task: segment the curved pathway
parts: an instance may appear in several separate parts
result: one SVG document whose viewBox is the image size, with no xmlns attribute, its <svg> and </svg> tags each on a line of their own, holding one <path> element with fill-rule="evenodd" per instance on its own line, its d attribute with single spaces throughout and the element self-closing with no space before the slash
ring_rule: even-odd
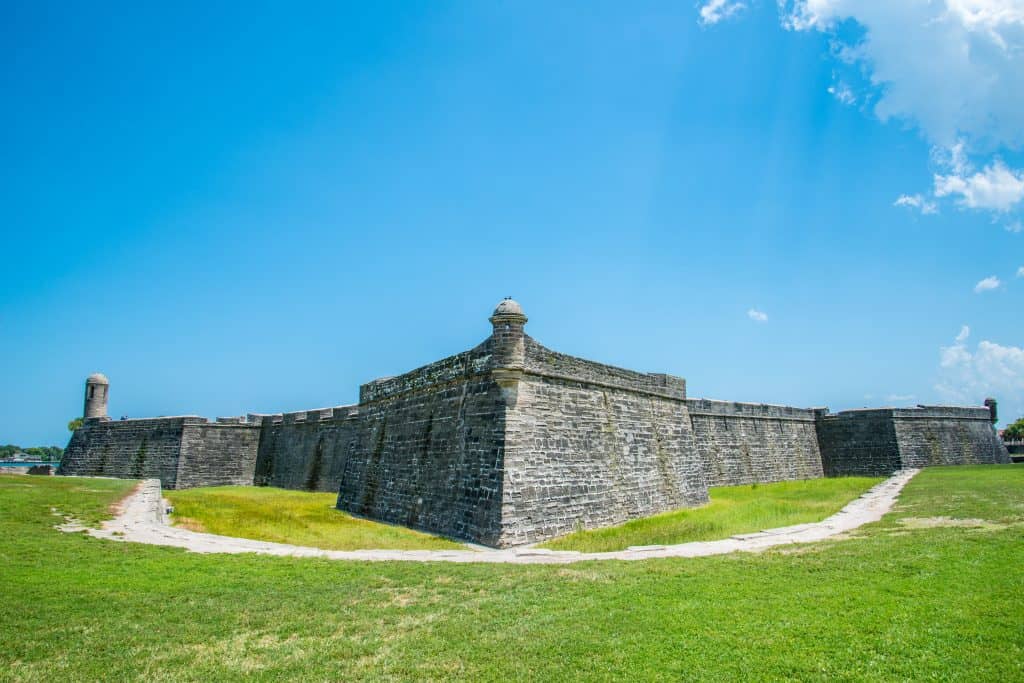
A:
<svg viewBox="0 0 1024 683">
<path fill-rule="evenodd" d="M 671 557 L 695 557 L 725 554 L 738 551 L 757 552 L 773 546 L 820 541 L 857 528 L 864 524 L 877 521 L 891 508 L 904 485 L 917 473 L 917 469 L 901 471 L 867 491 L 835 514 L 821 522 L 782 527 L 711 542 L 693 542 L 667 546 L 634 546 L 622 551 L 595 553 L 548 550 L 530 547 L 497 550 L 478 547 L 465 550 L 373 550 L 339 551 L 260 541 L 195 532 L 171 526 L 165 516 L 166 505 L 163 499 L 159 479 L 146 480 L 120 504 L 121 510 L 114 519 L 104 522 L 101 529 L 87 529 L 92 536 L 114 540 L 177 547 L 200 553 L 254 553 L 270 555 L 365 561 L 417 561 L 560 564 L 596 560 L 637 560 Z"/>
</svg>

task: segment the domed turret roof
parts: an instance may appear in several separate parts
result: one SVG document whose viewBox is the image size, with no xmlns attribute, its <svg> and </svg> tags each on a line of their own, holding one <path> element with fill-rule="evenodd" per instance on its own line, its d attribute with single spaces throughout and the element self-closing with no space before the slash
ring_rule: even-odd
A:
<svg viewBox="0 0 1024 683">
<path fill-rule="evenodd" d="M 507 297 L 499 303 L 495 309 L 493 315 L 497 316 L 504 315 L 524 315 L 521 305 L 510 297 Z"/>
<path fill-rule="evenodd" d="M 109 384 L 109 381 L 107 377 L 101 373 L 92 373 L 87 379 L 87 383 Z"/>
</svg>

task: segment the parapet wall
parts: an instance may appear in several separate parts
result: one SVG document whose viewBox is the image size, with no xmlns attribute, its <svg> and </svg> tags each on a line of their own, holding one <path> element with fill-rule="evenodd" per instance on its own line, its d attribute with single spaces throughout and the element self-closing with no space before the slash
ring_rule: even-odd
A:
<svg viewBox="0 0 1024 683">
<path fill-rule="evenodd" d="M 299 490 L 337 492 L 348 455 L 358 446 L 363 423 L 355 406 L 343 406 L 335 408 L 321 409 L 263 417 L 261 423 L 258 457 L 254 477 L 254 484 Z"/>
<path fill-rule="evenodd" d="M 609 389 L 618 389 L 640 393 L 645 393 L 677 399 L 686 399 L 686 379 L 659 373 L 643 373 L 607 365 L 559 353 L 546 348 L 527 335 L 525 337 L 523 367 L 526 372 L 551 379 L 575 382 L 583 382 L 591 386 Z"/>
<path fill-rule="evenodd" d="M 689 398 L 687 402 L 695 447 L 700 457 L 708 486 L 722 486 L 816 478 L 823 476 L 821 456 L 818 444 L 814 410 L 772 405 L 731 402 Z"/>
<path fill-rule="evenodd" d="M 61 475 L 104 476 L 133 479 L 159 478 L 163 487 L 170 489 L 234 484 L 241 485 L 251 484 L 259 432 L 256 425 L 241 421 L 234 423 L 210 423 L 204 418 L 193 416 L 123 420 L 90 419 L 72 435 L 59 469 Z"/>
<path fill-rule="evenodd" d="M 922 406 L 915 408 L 897 409 L 891 408 L 854 410 L 831 414 L 824 411 L 819 414 L 818 435 L 825 476 L 863 475 L 870 476 L 888 475 L 900 469 L 933 465 L 1008 463 L 1008 457 L 992 426 L 991 414 L 987 408 L 931 406 Z"/>
<path fill-rule="evenodd" d="M 415 391 L 432 389 L 445 383 L 461 381 L 468 376 L 483 374 L 489 369 L 491 357 L 488 344 L 482 344 L 475 349 L 451 356 L 395 377 L 382 378 L 360 386 L 359 405 L 371 403 Z"/>
</svg>

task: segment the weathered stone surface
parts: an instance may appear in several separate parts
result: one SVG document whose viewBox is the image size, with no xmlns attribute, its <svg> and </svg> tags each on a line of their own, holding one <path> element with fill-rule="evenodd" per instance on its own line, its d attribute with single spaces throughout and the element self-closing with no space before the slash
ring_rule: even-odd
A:
<svg viewBox="0 0 1024 683">
<path fill-rule="evenodd" d="M 236 485 L 251 485 L 253 481 L 260 432 L 257 426 L 238 422 L 226 422 L 204 423 L 188 423 L 183 426 L 175 487 L 180 489 L 207 486 Z"/>
<path fill-rule="evenodd" d="M 255 424 L 212 425 L 204 418 L 187 416 L 128 420 L 90 419 L 74 433 L 62 459 L 58 474 L 70 475 L 107 476 L 125 478 L 159 478 L 163 487 L 170 489 L 232 484 L 243 485 L 252 484 L 259 431 Z"/>
<path fill-rule="evenodd" d="M 1010 458 L 993 428 L 989 408 L 978 407 L 920 406 L 916 408 L 856 410 L 846 411 L 832 415 L 821 413 L 818 423 L 818 437 L 826 476 L 855 475 L 886 475 L 901 469 L 935 465 L 1008 463 Z"/>
<path fill-rule="evenodd" d="M 262 416 L 257 463 L 254 478 L 255 485 L 269 485 L 288 489 L 337 492 L 347 456 L 358 444 L 358 436 L 363 423 L 357 419 L 355 408 L 350 406 L 306 412 L 301 420 L 292 413 L 286 421 L 285 416 Z"/>
<path fill-rule="evenodd" d="M 339 486 L 338 507 L 361 515 L 497 546 L 500 539 L 500 501 L 503 470 L 504 428 L 504 404 L 500 388 L 487 372 L 492 349 L 488 341 L 471 351 L 451 357 L 399 377 L 362 386 L 358 420 L 350 452 L 346 456 Z"/>
<path fill-rule="evenodd" d="M 697 451 L 700 455 L 708 485 L 719 486 L 823 477 L 821 456 L 817 439 L 814 410 L 772 405 L 691 399 L 687 401 Z"/>
<path fill-rule="evenodd" d="M 578 529 L 605 526 L 671 509 L 707 502 L 707 489 L 700 461 L 695 451 L 685 401 L 630 390 L 526 372 L 507 408 L 506 419 L 501 546 L 514 545 L 545 539 Z M 587 378 L 595 373 L 580 373 Z"/>
</svg>

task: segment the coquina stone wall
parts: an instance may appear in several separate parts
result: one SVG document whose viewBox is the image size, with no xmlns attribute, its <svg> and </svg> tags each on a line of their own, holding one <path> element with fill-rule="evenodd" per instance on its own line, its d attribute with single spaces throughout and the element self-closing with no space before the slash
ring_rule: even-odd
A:
<svg viewBox="0 0 1024 683">
<path fill-rule="evenodd" d="M 182 489 L 207 486 L 248 485 L 253 483 L 260 432 L 257 424 L 244 422 L 239 419 L 220 419 L 213 424 L 205 421 L 185 424 L 182 433 L 181 448 L 174 488 Z"/>
<path fill-rule="evenodd" d="M 814 410 L 772 405 L 692 399 L 687 401 L 695 445 L 709 486 L 722 486 L 816 478 L 823 476 L 822 461 L 818 443 Z"/>
<path fill-rule="evenodd" d="M 1009 462 L 1008 454 L 993 428 L 989 409 L 980 407 L 921 406 L 916 408 L 894 409 L 869 409 L 845 411 L 835 414 L 819 413 L 818 434 L 825 476 L 859 475 L 874 476 L 888 475 L 902 468 L 960 464 L 993 464 Z"/>
<path fill-rule="evenodd" d="M 255 485 L 266 485 L 289 489 L 330 492 L 338 492 L 347 456 L 360 446 L 364 425 L 355 406 L 343 406 L 335 408 L 320 409 L 280 415 L 262 416 L 258 455 L 254 478 Z"/>
<path fill-rule="evenodd" d="M 685 400 L 649 392 L 637 386 L 626 388 L 525 372 L 513 391 L 506 420 L 501 546 L 539 541 L 573 531 L 617 524 L 630 519 L 706 502 L 708 496 L 701 463 L 695 453 Z"/>
<path fill-rule="evenodd" d="M 501 544 L 501 499 L 505 426 L 505 403 L 500 389 L 490 374 L 491 340 L 472 350 L 443 360 L 395 378 L 373 382 L 360 388 L 359 425 L 351 451 L 346 457 L 339 485 L 338 507 L 360 515 L 491 545 Z"/>
<path fill-rule="evenodd" d="M 63 475 L 102 476 L 136 479 L 147 478 L 159 478 L 163 486 L 173 489 L 176 485 L 182 434 L 186 422 L 203 419 L 192 417 L 174 417 L 117 421 L 90 419 L 79 429 L 75 430 L 65 451 L 58 473 Z"/>
<path fill-rule="evenodd" d="M 831 415 L 824 415 L 818 420 L 817 431 L 825 476 L 877 476 L 882 473 L 890 473 L 902 469 L 891 409 L 866 409 L 846 411 Z"/>
<path fill-rule="evenodd" d="M 171 489 L 233 484 L 242 485 L 252 484 L 259 433 L 257 425 L 242 422 L 210 423 L 205 418 L 188 416 L 123 420 L 89 419 L 73 435 L 63 457 L 58 473 L 63 475 L 104 476 L 133 479 L 159 478 L 163 487 Z"/>
<path fill-rule="evenodd" d="M 899 447 L 902 467 L 922 467 L 940 465 L 1009 463 L 1009 458 L 1005 448 L 992 426 L 990 411 L 984 408 L 937 406 L 921 406 L 917 408 L 893 410 L 894 429 Z"/>
</svg>

